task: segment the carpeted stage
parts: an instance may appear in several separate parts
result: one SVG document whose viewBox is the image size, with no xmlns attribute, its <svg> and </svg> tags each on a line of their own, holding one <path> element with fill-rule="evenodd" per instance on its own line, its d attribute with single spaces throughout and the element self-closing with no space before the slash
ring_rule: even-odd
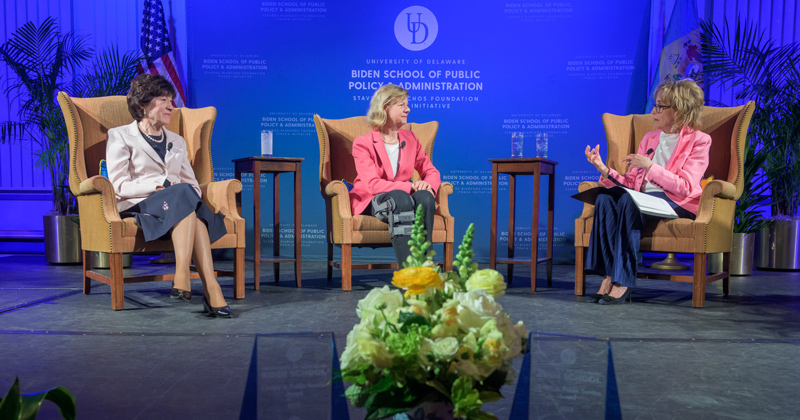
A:
<svg viewBox="0 0 800 420">
<path fill-rule="evenodd" d="M 324 379 L 335 366 L 331 353 L 331 337 L 335 337 L 336 349 L 341 354 L 348 331 L 357 320 L 355 305 L 372 288 L 389 284 L 391 271 L 355 271 L 352 292 L 341 292 L 337 270 L 332 283 L 326 283 L 324 263 L 304 262 L 302 290 L 295 288 L 290 263 L 282 266 L 281 282 L 275 283 L 268 265 L 262 271 L 261 292 L 252 291 L 252 263 L 248 263 L 246 299 L 230 302 L 235 319 L 212 319 L 202 314 L 200 281 L 193 281 L 194 298 L 187 304 L 169 299 L 169 283 L 127 284 L 124 311 L 111 311 L 109 287 L 96 282 L 91 295 L 81 294 L 81 266 L 50 266 L 38 255 L 0 256 L 0 390 L 4 394 L 18 375 L 24 393 L 62 385 L 76 396 L 79 419 L 285 419 L 364 418 L 364 410 L 344 407 Z M 731 278 L 731 295 L 723 297 L 720 282 L 708 286 L 705 309 L 691 308 L 691 284 L 640 279 L 631 305 L 599 306 L 573 294 L 573 266 L 555 266 L 553 286 L 547 288 L 542 266 L 536 294 L 530 292 L 530 281 L 520 269 L 501 304 L 514 321 L 521 320 L 538 336 L 582 343 L 597 363 L 597 371 L 606 373 L 605 358 L 609 341 L 622 417 L 629 419 L 789 419 L 798 417 L 797 385 L 800 381 L 800 273 L 756 271 L 752 276 Z M 545 342 L 533 341 L 531 382 L 504 387 L 505 400 L 486 406 L 500 419 L 541 417 L 534 402 L 516 392 L 532 392 L 545 376 L 536 370 L 537 363 L 551 357 Z M 135 256 L 133 270 L 169 270 L 169 266 L 150 266 L 146 256 Z M 53 403 L 46 402 L 39 419 L 59 418 Z M 592 293 L 599 287 L 600 277 L 588 276 L 587 292 Z M 221 278 L 226 297 L 232 296 L 231 279 Z M 562 411 L 563 418 L 587 418 Z M 603 410 L 591 418 L 605 418 Z"/>
</svg>

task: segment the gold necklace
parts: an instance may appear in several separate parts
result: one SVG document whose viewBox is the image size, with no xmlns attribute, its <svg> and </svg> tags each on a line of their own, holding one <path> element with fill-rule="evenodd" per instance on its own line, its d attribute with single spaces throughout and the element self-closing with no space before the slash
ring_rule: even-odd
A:
<svg viewBox="0 0 800 420">
<path fill-rule="evenodd" d="M 387 145 L 393 145 L 399 143 L 399 138 L 394 138 L 393 140 L 395 141 L 391 142 L 387 142 L 384 134 L 382 133 L 381 132 L 382 141 Z"/>
<path fill-rule="evenodd" d="M 142 128 L 140 124 L 137 124 L 138 127 L 140 131 L 146 138 L 155 143 L 162 143 L 164 140 L 164 135 L 163 126 L 161 129 L 161 135 L 160 133 L 161 138 L 158 140 L 155 139 L 146 133 Z"/>
</svg>

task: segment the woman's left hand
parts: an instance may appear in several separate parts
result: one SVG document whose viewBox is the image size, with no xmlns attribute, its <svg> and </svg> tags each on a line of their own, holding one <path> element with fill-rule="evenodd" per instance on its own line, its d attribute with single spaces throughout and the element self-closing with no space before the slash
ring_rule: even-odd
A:
<svg viewBox="0 0 800 420">
<path fill-rule="evenodd" d="M 429 183 L 425 181 L 419 180 L 421 181 L 417 181 L 412 184 L 412 189 L 415 191 L 419 191 L 423 190 L 431 192 L 432 194 L 434 193 L 432 188 Z"/>
<path fill-rule="evenodd" d="M 631 168 L 641 168 L 649 170 L 653 163 L 652 160 L 645 156 L 638 154 L 630 154 L 622 159 L 622 162 L 626 162 Z"/>
</svg>

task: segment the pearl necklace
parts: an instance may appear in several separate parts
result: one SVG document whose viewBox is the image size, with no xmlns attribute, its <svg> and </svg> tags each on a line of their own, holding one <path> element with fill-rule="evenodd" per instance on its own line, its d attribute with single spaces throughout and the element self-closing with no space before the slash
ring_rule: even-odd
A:
<svg viewBox="0 0 800 420">
<path fill-rule="evenodd" d="M 162 143 L 164 140 L 164 135 L 163 126 L 161 129 L 161 135 L 160 133 L 161 138 L 158 140 L 155 139 L 151 136 L 146 133 L 142 128 L 140 124 L 137 124 L 138 127 L 140 131 L 146 138 L 155 143 Z"/>
</svg>

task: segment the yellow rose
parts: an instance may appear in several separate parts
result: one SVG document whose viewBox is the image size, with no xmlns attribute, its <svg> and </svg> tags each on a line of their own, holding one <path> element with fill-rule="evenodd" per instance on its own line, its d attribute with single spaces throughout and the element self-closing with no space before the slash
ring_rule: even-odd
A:
<svg viewBox="0 0 800 420">
<path fill-rule="evenodd" d="M 489 295 L 496 299 L 505 294 L 506 284 L 502 274 L 492 269 L 483 269 L 473 273 L 465 283 L 467 291 L 479 289 L 485 290 Z"/>
<path fill-rule="evenodd" d="M 421 267 L 409 267 L 394 272 L 393 277 L 392 284 L 399 288 L 406 289 L 405 296 L 407 298 L 412 295 L 420 295 L 430 288 L 442 289 L 444 285 L 438 273 L 432 267 L 419 266 Z"/>
</svg>

